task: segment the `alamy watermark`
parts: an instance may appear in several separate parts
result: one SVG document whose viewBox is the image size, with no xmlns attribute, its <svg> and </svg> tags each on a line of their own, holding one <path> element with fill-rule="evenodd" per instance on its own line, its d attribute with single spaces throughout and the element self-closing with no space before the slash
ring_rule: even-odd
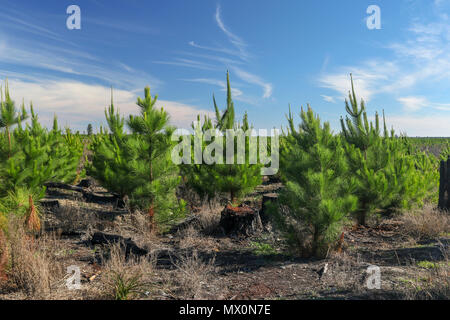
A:
<svg viewBox="0 0 450 320">
<path fill-rule="evenodd" d="M 206 165 L 221 164 L 231 165 L 236 164 L 262 164 L 261 175 L 274 175 L 278 172 L 279 166 L 279 129 L 272 129 L 269 136 L 267 129 L 259 129 L 258 132 L 254 129 L 249 129 L 245 132 L 241 129 L 229 129 L 223 132 L 217 129 L 211 129 L 203 131 L 197 129 L 193 136 L 186 130 L 180 130 L 176 131 L 172 136 L 172 141 L 176 141 L 180 142 L 172 149 L 171 158 L 174 164 L 202 164 Z M 210 143 L 204 147 L 204 142 Z M 192 148 L 194 155 L 192 162 Z"/>
<path fill-rule="evenodd" d="M 366 287 L 371 290 L 376 289 L 381 289 L 381 271 L 380 267 L 374 265 L 370 265 L 366 271 L 367 275 L 368 273 L 369 275 L 366 280 Z"/>
<path fill-rule="evenodd" d="M 66 13 L 70 15 L 67 19 L 66 21 L 66 25 L 69 30 L 73 30 L 75 29 L 80 30 L 81 28 L 81 10 L 79 6 L 77 5 L 71 5 L 67 7 Z"/>
<path fill-rule="evenodd" d="M 366 24 L 368 29 L 371 30 L 377 29 L 381 29 L 381 10 L 379 6 L 375 5 L 371 5 L 367 8 L 366 13 L 370 15 L 366 20 Z"/>
<path fill-rule="evenodd" d="M 67 267 L 67 273 L 69 276 L 66 280 L 66 285 L 69 290 L 77 290 L 81 289 L 81 271 L 79 267 L 75 265 L 72 265 Z"/>
</svg>

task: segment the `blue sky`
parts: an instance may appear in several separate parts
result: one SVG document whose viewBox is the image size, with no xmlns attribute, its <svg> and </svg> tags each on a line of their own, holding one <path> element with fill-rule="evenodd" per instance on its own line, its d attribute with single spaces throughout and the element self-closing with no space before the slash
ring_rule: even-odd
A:
<svg viewBox="0 0 450 320">
<path fill-rule="evenodd" d="M 55 112 L 62 124 L 83 131 L 90 122 L 96 127 L 104 122 L 104 109 L 109 104 L 110 86 L 114 87 L 115 102 L 123 114 L 137 113 L 136 98 L 143 95 L 143 87 L 149 85 L 153 94 L 159 94 L 159 104 L 168 110 L 175 125 L 186 129 L 199 113 L 212 113 L 212 94 L 215 94 L 220 107 L 224 108 L 226 71 L 230 71 L 236 110 L 241 117 L 246 110 L 255 128 L 269 129 L 286 125 L 285 115 L 290 103 L 295 113 L 309 102 L 322 119 L 329 121 L 335 131 L 339 131 L 339 116 L 345 115 L 344 100 L 350 87 L 349 72 L 353 73 L 358 96 L 366 100 L 369 116 L 385 109 L 388 125 L 411 136 L 450 136 L 450 0 L 416 0 L 268 1 L 264 0 L 128 1 L 62 1 L 17 1 L 1 0 L 0 25 L 0 78 L 9 78 L 11 94 L 18 104 L 23 98 L 28 106 L 31 99 L 43 122 L 49 125 Z M 369 30 L 366 25 L 368 5 L 378 5 L 381 10 L 381 30 Z M 67 30 L 67 7 L 74 4 L 81 8 L 81 30 Z"/>
</svg>

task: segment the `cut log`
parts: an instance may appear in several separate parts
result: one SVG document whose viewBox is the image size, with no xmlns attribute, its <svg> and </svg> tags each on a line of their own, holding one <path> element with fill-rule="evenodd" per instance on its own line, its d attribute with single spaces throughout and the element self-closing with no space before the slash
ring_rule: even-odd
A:
<svg viewBox="0 0 450 320">
<path fill-rule="evenodd" d="M 75 186 L 63 183 L 62 183 L 51 182 L 43 184 L 48 188 L 61 189 L 66 190 L 79 192 L 83 192 L 83 188 L 78 186 Z"/>
<path fill-rule="evenodd" d="M 229 204 L 224 209 L 221 214 L 220 226 L 223 230 L 226 235 L 249 236 L 256 233 L 259 233 L 263 228 L 260 217 L 258 211 L 250 207 L 244 206 L 234 207 Z"/>
<path fill-rule="evenodd" d="M 89 188 L 94 185 L 94 181 L 91 179 L 82 179 L 78 184 L 77 186 L 83 188 Z"/>
<path fill-rule="evenodd" d="M 273 204 L 278 202 L 278 194 L 274 193 L 267 193 L 269 194 L 264 194 L 262 200 L 262 207 L 260 212 L 260 216 L 261 220 L 264 225 L 266 224 L 270 221 L 270 217 L 272 213 L 269 206 L 268 207 L 269 202 Z"/>
<path fill-rule="evenodd" d="M 60 207 L 60 204 L 58 200 L 50 199 L 43 199 L 41 200 L 40 201 L 40 205 L 45 208 L 50 209 L 50 210 L 55 209 Z"/>
<path fill-rule="evenodd" d="M 182 221 L 171 227 L 169 231 L 168 230 L 168 234 L 174 234 L 179 232 L 192 226 L 192 227 L 200 229 L 201 223 L 199 216 L 195 214 L 192 214 Z"/>
<path fill-rule="evenodd" d="M 141 256 L 148 254 L 148 251 L 136 245 L 136 243 L 130 238 L 125 238 L 119 235 L 109 234 L 101 232 L 95 232 L 92 236 L 89 242 L 94 245 L 106 245 L 110 244 L 117 243 L 124 247 L 127 258 L 130 253 Z"/>
</svg>

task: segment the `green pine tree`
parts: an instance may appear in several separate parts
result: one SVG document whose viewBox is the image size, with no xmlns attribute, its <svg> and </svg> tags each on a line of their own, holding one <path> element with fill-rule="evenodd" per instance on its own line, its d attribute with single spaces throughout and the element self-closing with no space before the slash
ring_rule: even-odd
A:
<svg viewBox="0 0 450 320">
<path fill-rule="evenodd" d="M 5 93 L 3 96 L 3 91 L 1 87 L 0 88 L 1 93 L 0 112 L 0 129 L 4 128 L 8 144 L 7 143 L 8 148 L 6 153 L 8 158 L 11 157 L 13 143 L 11 133 L 11 128 L 15 125 L 19 124 L 21 120 L 25 120 L 27 118 L 27 114 L 23 103 L 21 112 L 18 112 L 13 101 L 10 96 L 8 82 L 6 79 L 5 88 Z"/>
<path fill-rule="evenodd" d="M 296 245 L 301 245 L 308 255 L 323 256 L 336 240 L 349 213 L 356 208 L 357 199 L 350 193 L 352 182 L 347 179 L 348 167 L 340 136 L 333 136 L 328 121 L 322 125 L 319 117 L 315 115 L 309 105 L 307 111 L 301 110 L 301 115 L 302 122 L 297 130 L 294 125 L 294 121 L 291 111 L 288 117 L 289 126 L 281 147 L 280 174 L 285 184 L 278 201 L 289 209 L 278 208 L 275 221 L 278 225 Z"/>
<path fill-rule="evenodd" d="M 144 99 L 138 98 L 137 103 L 141 113 L 137 116 L 130 115 L 126 123 L 132 134 L 127 134 L 124 130 L 125 121 L 115 109 L 112 100 L 110 107 L 105 111 L 110 133 L 104 133 L 102 127 L 99 134 L 94 138 L 91 147 L 94 152 L 92 163 L 88 170 L 89 174 L 101 182 L 103 186 L 110 190 L 130 199 L 130 204 L 134 208 L 146 211 L 150 218 L 152 225 L 158 224 L 162 227 L 182 217 L 184 213 L 184 202 L 177 200 L 175 192 L 180 180 L 178 169 L 171 161 L 170 154 L 173 144 L 171 137 L 175 127 L 169 126 L 169 114 L 162 108 L 158 109 L 154 106 L 158 97 L 152 98 L 150 94 L 150 88 L 146 86 Z"/>
<path fill-rule="evenodd" d="M 249 148 L 250 138 L 246 135 L 245 142 L 245 158 L 242 164 L 238 164 L 237 137 L 234 137 L 234 164 L 221 163 L 207 164 L 203 163 L 199 164 L 184 165 L 182 169 L 188 184 L 201 196 L 211 199 L 219 193 L 228 193 L 232 204 L 237 204 L 240 198 L 249 193 L 258 185 L 262 183 L 261 170 L 261 164 L 250 164 L 249 157 Z M 245 113 L 242 124 L 237 123 L 235 119 L 235 114 L 234 103 L 232 99 L 229 74 L 227 71 L 227 99 L 226 108 L 222 113 L 219 109 L 213 95 L 213 102 L 215 111 L 216 119 L 214 124 L 207 116 L 202 124 L 198 121 L 197 126 L 192 125 L 195 133 L 193 138 L 204 135 L 207 130 L 215 130 L 226 136 L 226 130 L 229 129 L 241 130 L 245 132 L 250 128 L 247 115 Z M 218 158 L 226 159 L 226 140 L 224 137 L 223 142 L 222 154 L 218 154 Z M 209 143 L 203 142 L 202 149 L 202 153 L 207 150 Z M 192 150 L 192 158 L 194 161 L 194 150 Z M 211 142 L 215 141 L 216 137 L 213 137 Z"/>
<path fill-rule="evenodd" d="M 346 142 L 344 146 L 350 167 L 351 176 L 356 182 L 353 192 L 358 198 L 358 207 L 354 213 L 360 225 L 367 225 L 367 218 L 376 213 L 390 212 L 397 209 L 408 208 L 415 204 L 422 204 L 424 199 L 430 197 L 437 176 L 434 170 L 430 170 L 433 165 L 431 160 L 427 155 L 413 153 L 411 145 L 403 137 L 396 137 L 393 128 L 389 134 L 387 129 L 385 119 L 383 114 L 383 135 L 381 132 L 379 114 L 375 113 L 375 124 L 368 121 L 364 101 L 358 106 L 352 78 L 351 78 L 351 85 L 352 89 L 346 102 L 346 110 L 348 115 L 345 121 L 341 118 L 342 135 Z"/>
<path fill-rule="evenodd" d="M 54 124 L 54 129 L 49 131 L 41 126 L 31 103 L 31 122 L 24 127 L 21 120 L 28 117 L 23 103 L 21 112 L 17 112 L 14 107 L 14 102 L 10 96 L 8 87 L 6 84 L 5 93 L 6 100 L 2 100 L 2 127 L 0 134 L 0 205 L 3 209 L 8 208 L 17 213 L 21 210 L 12 210 L 11 204 L 24 205 L 15 200 L 19 199 L 29 199 L 30 195 L 35 203 L 46 194 L 44 184 L 51 181 L 72 183 L 76 176 L 79 163 L 83 150 L 83 145 L 80 137 L 72 136 L 69 131 L 63 134 L 57 129 L 57 122 L 55 117 Z M 12 129 L 13 124 L 17 126 Z"/>
</svg>

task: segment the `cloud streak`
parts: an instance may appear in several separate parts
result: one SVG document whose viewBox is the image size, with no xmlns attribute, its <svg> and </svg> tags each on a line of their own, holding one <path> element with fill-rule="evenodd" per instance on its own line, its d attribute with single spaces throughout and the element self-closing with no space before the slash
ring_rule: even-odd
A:
<svg viewBox="0 0 450 320">
<path fill-rule="evenodd" d="M 339 67 L 332 72 L 322 72 L 318 82 L 319 86 L 338 92 L 342 97 L 346 96 L 350 87 L 349 73 L 353 73 L 357 93 L 368 101 L 380 94 L 392 96 L 393 100 L 399 102 L 403 107 L 403 112 L 414 113 L 424 108 L 431 108 L 443 111 L 449 111 L 447 104 L 438 102 L 430 103 L 426 96 L 411 96 L 411 90 L 420 91 L 426 86 L 443 87 L 448 88 L 450 84 L 450 20 L 447 15 L 437 14 L 433 22 L 427 23 L 414 21 L 408 29 L 409 37 L 406 41 L 392 43 L 382 46 L 390 57 L 385 59 L 370 59 L 356 65 Z M 437 1 L 435 5 L 442 5 L 444 1 Z M 431 90 L 426 93 L 431 95 Z"/>
<path fill-rule="evenodd" d="M 9 84 L 12 97 L 16 102 L 21 101 L 23 98 L 27 107 L 32 102 L 43 124 L 50 127 L 52 123 L 53 115 L 57 115 L 61 125 L 66 125 L 76 130 L 84 131 L 89 122 L 98 127 L 105 123 L 104 118 L 104 111 L 110 101 L 110 88 L 102 85 L 88 84 L 77 81 L 46 80 L 39 82 L 30 82 L 14 79 L 10 79 Z M 163 107 L 169 114 L 171 119 L 171 123 L 179 127 L 189 128 L 191 123 L 196 119 L 197 114 L 206 114 L 213 117 L 213 113 L 209 110 L 203 110 L 191 105 L 169 100 L 158 100 L 156 106 Z M 115 106 L 119 108 L 120 112 L 125 115 L 138 113 L 139 109 L 136 105 L 137 95 L 143 96 L 143 92 L 136 93 L 128 90 L 118 89 L 114 89 L 114 100 Z"/>
</svg>

